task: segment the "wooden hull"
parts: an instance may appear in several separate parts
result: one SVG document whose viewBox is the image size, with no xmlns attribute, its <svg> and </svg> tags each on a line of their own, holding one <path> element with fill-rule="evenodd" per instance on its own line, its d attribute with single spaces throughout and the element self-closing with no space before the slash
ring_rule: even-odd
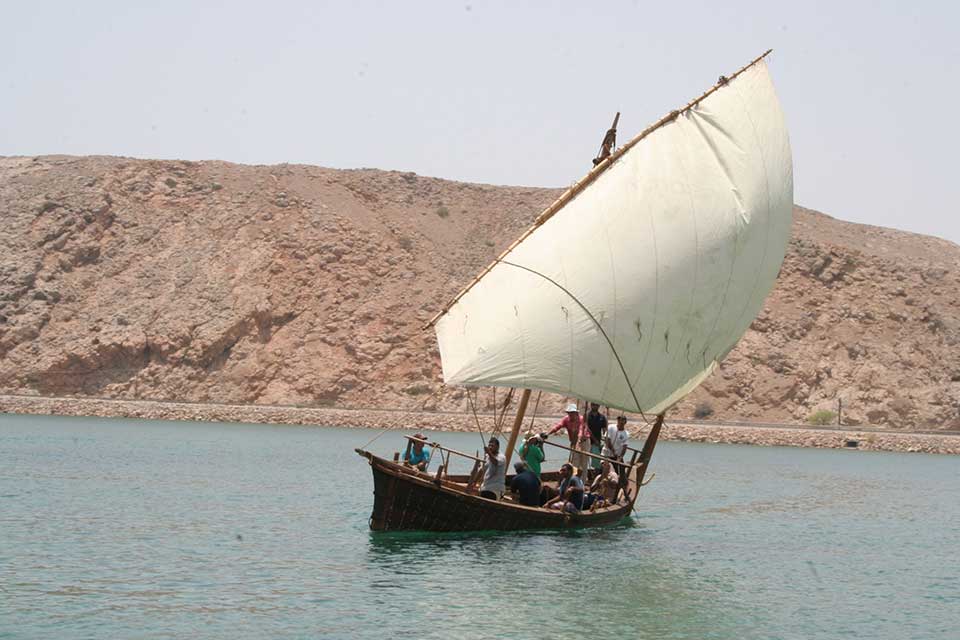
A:
<svg viewBox="0 0 960 640">
<path fill-rule="evenodd" d="M 374 475 L 374 506 L 369 525 L 374 531 L 397 531 L 412 530 L 446 532 L 466 531 L 559 529 L 610 525 L 619 522 L 629 515 L 633 506 L 633 499 L 628 503 L 577 514 L 523 506 L 507 501 L 494 501 L 466 493 L 453 477 L 439 484 L 431 477 L 413 472 L 410 468 L 378 457 L 366 451 L 358 450 L 359 454 L 368 459 Z"/>
</svg>

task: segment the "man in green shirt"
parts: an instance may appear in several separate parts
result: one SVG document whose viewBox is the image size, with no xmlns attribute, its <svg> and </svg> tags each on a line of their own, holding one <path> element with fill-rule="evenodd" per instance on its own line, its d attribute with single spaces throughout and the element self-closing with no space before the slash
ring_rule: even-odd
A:
<svg viewBox="0 0 960 640">
<path fill-rule="evenodd" d="M 526 439 L 519 449 L 519 454 L 522 460 L 526 463 L 528 467 L 539 479 L 541 474 L 541 463 L 546 459 L 542 447 L 541 435 L 533 435 Z"/>
</svg>

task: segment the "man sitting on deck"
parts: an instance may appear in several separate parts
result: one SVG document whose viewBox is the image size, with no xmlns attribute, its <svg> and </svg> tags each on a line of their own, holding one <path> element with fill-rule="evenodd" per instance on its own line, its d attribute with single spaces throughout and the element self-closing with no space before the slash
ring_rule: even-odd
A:
<svg viewBox="0 0 960 640">
<path fill-rule="evenodd" d="M 418 433 L 412 437 L 416 440 L 408 440 L 406 449 L 402 458 L 403 463 L 414 467 L 421 471 L 425 471 L 429 465 L 431 456 L 431 450 L 423 445 L 427 440 L 422 434 Z"/>
<path fill-rule="evenodd" d="M 603 460 L 601 464 L 601 471 L 590 486 L 590 491 L 584 499 L 584 509 L 594 509 L 605 506 L 611 505 L 616 503 L 619 490 L 620 479 L 618 475 L 613 469 L 609 460 Z"/>
<path fill-rule="evenodd" d="M 514 466 L 516 474 L 510 483 L 510 492 L 518 494 L 520 505 L 538 507 L 540 502 L 540 480 L 524 462 L 518 461 Z"/>
<path fill-rule="evenodd" d="M 559 495 L 553 498 L 544 505 L 546 507 L 576 513 L 580 511 L 583 507 L 584 491 L 584 485 L 581 479 L 574 474 L 573 466 L 569 463 L 565 463 L 560 470 L 560 475 L 561 481 L 559 485 Z"/>
<path fill-rule="evenodd" d="M 506 466 L 505 456 L 499 452 L 500 444 L 496 437 L 491 437 L 485 450 L 486 458 L 483 467 L 483 478 L 479 492 L 479 496 L 493 500 L 499 500 L 505 490 Z"/>
</svg>

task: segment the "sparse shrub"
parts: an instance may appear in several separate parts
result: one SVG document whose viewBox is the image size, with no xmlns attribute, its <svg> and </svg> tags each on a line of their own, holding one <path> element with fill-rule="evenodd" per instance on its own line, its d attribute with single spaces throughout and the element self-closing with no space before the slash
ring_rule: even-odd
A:
<svg viewBox="0 0 960 640">
<path fill-rule="evenodd" d="M 405 391 L 408 395 L 413 395 L 413 396 L 425 394 L 430 392 L 431 390 L 430 386 L 426 384 L 415 384 L 406 388 Z"/>
<path fill-rule="evenodd" d="M 494 241 L 488 239 L 484 241 L 484 244 L 488 247 L 493 248 L 495 245 Z"/>
<path fill-rule="evenodd" d="M 713 415 L 714 411 L 713 407 L 707 402 L 701 402 L 695 407 L 694 412 L 694 417 L 698 419 L 703 419 L 707 418 L 712 415 Z"/>
<path fill-rule="evenodd" d="M 445 205 L 440 205 L 436 210 L 436 214 L 441 218 L 447 218 L 449 215 L 449 210 Z"/>
<path fill-rule="evenodd" d="M 406 251 L 410 251 L 413 247 L 413 243 L 412 239 L 406 236 L 403 236 L 398 239 L 398 244 L 402 249 Z"/>
<path fill-rule="evenodd" d="M 829 410 L 818 410 L 812 414 L 807 418 L 807 422 L 812 425 L 823 426 L 833 424 L 836 417 L 836 413 Z"/>
</svg>

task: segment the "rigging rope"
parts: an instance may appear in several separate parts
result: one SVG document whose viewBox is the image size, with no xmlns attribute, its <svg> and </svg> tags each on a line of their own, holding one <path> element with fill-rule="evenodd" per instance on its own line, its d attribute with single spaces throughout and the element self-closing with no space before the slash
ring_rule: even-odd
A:
<svg viewBox="0 0 960 640">
<path fill-rule="evenodd" d="M 540 399 L 543 391 L 538 390 L 538 394 L 537 398 L 535 402 L 535 406 L 532 414 L 529 426 L 527 430 L 527 435 L 529 435 L 533 430 L 534 423 L 539 405 Z"/>
<path fill-rule="evenodd" d="M 445 389 L 445 385 L 441 384 L 433 393 L 421 402 L 419 407 L 413 408 L 402 414 L 398 420 L 383 429 L 369 441 L 360 448 L 365 449 L 371 444 L 378 439 L 388 431 L 395 429 L 397 424 L 400 420 L 404 419 L 415 411 L 421 411 L 425 405 L 439 393 Z"/>
<path fill-rule="evenodd" d="M 542 390 L 538 390 L 538 393 L 533 411 L 531 415 L 530 423 L 524 436 L 524 443 L 521 443 L 520 448 L 524 446 L 526 439 L 530 437 L 533 429 L 534 423 L 542 394 Z M 524 460 L 520 453 L 519 447 L 516 451 L 519 459 Z"/>
<path fill-rule="evenodd" d="M 476 410 L 474 399 L 470 392 L 469 388 L 467 392 L 467 397 L 473 414 L 478 431 L 481 437 L 482 445 L 485 448 L 487 445 L 478 416 Z M 475 388 L 473 391 L 476 392 Z"/>
<path fill-rule="evenodd" d="M 643 417 L 645 421 L 647 420 L 644 414 L 631 382 L 620 357 L 612 341 L 596 318 L 582 302 L 567 289 L 548 276 L 531 268 L 504 260 L 500 260 L 501 263 L 527 271 L 548 281 L 566 294 L 576 303 L 595 325 L 606 341 L 611 351 L 614 356 L 623 375 L 625 383 L 632 396 L 638 411 Z"/>
<path fill-rule="evenodd" d="M 505 421 L 505 417 L 508 409 L 512 403 L 512 400 L 516 389 L 510 387 L 503 403 L 499 417 L 500 418 L 496 418 L 496 406 L 494 406 L 495 420 L 496 431 L 494 435 L 502 434 Z"/>
</svg>

